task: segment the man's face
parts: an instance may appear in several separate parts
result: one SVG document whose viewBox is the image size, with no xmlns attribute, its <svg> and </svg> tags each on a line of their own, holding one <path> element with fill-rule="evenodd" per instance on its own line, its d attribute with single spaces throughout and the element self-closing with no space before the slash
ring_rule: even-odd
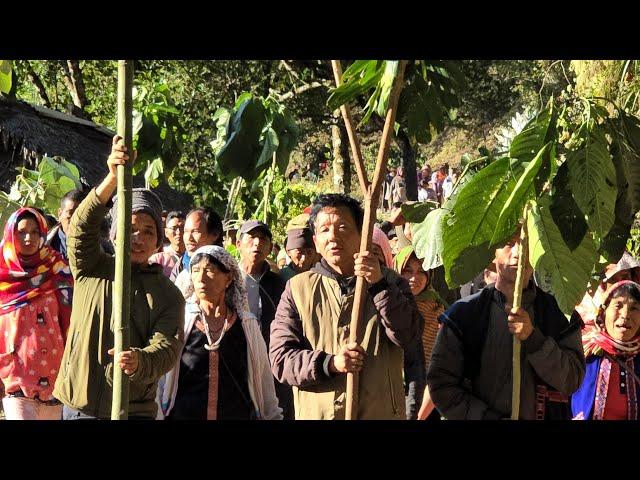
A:
<svg viewBox="0 0 640 480">
<path fill-rule="evenodd" d="M 173 250 L 180 253 L 184 251 L 185 247 L 183 236 L 185 221 L 179 218 L 174 217 L 166 224 L 165 231 L 165 236 L 169 241 Z"/>
<path fill-rule="evenodd" d="M 496 249 L 495 254 L 495 262 L 498 278 L 509 283 L 515 283 L 519 257 L 518 251 L 519 252 L 520 241 L 519 234 L 515 234 L 503 248 Z M 528 280 L 533 272 L 534 271 L 528 261 L 525 271 L 525 285 Z"/>
<path fill-rule="evenodd" d="M 242 260 L 252 265 L 258 265 L 265 261 L 272 249 L 272 242 L 267 232 L 260 228 L 256 228 L 246 233 L 242 234 L 237 244 Z"/>
<path fill-rule="evenodd" d="M 149 258 L 157 249 L 158 234 L 156 224 L 153 218 L 149 215 L 145 213 L 132 213 L 131 240 L 131 263 L 136 264 L 143 264 L 147 263 Z"/>
<path fill-rule="evenodd" d="M 359 251 L 360 237 L 360 231 L 349 209 L 342 206 L 337 208 L 331 207 L 324 207 L 318 214 L 315 221 L 315 229 L 314 240 L 318 252 L 333 269 L 337 268 L 344 274 L 351 275 L 354 267 L 354 255 Z"/>
<path fill-rule="evenodd" d="M 316 263 L 317 259 L 317 252 L 312 248 L 296 248 L 287 251 L 287 253 L 291 259 L 292 262 L 298 270 L 302 272 L 307 271 Z"/>
<path fill-rule="evenodd" d="M 58 209 L 58 219 L 60 223 L 62 229 L 65 234 L 67 233 L 70 220 L 79 203 L 72 201 L 74 200 L 66 199 L 62 207 Z"/>
<path fill-rule="evenodd" d="M 217 235 L 214 233 L 208 233 L 205 219 L 201 212 L 195 212 L 187 217 L 184 227 L 183 239 L 187 252 L 190 257 L 200 247 L 208 245 L 213 245 L 217 239 Z"/>
</svg>

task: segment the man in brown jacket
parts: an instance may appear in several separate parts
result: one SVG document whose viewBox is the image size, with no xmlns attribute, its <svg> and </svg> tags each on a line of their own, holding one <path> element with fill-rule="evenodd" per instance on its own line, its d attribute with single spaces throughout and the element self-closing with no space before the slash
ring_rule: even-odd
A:
<svg viewBox="0 0 640 480">
<path fill-rule="evenodd" d="M 316 247 L 322 258 L 310 271 L 298 274 L 288 282 L 271 325 L 270 357 L 273 374 L 279 381 L 294 386 L 295 419 L 344 419 L 347 372 L 360 372 L 358 419 L 404 419 L 403 348 L 411 343 L 419 334 L 421 319 L 407 282 L 393 271 L 383 268 L 371 252 L 358 253 L 363 217 L 361 205 L 353 198 L 338 194 L 318 195 L 312 206 L 310 221 Z M 356 276 L 365 277 L 368 287 L 358 343 L 349 343 L 349 326 L 354 298 Z"/>
</svg>

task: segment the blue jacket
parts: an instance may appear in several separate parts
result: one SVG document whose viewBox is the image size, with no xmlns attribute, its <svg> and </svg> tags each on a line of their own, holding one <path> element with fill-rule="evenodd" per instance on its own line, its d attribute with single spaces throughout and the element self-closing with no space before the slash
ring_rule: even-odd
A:
<svg viewBox="0 0 640 480">
<path fill-rule="evenodd" d="M 584 379 L 580 387 L 572 396 L 571 405 L 573 418 L 581 412 L 585 419 L 592 419 L 597 385 L 596 385 L 598 374 L 603 356 L 592 355 L 586 358 L 586 371 Z M 636 374 L 640 374 L 640 354 L 634 358 L 634 370 Z M 640 400 L 640 384 L 636 381 L 636 398 Z"/>
</svg>

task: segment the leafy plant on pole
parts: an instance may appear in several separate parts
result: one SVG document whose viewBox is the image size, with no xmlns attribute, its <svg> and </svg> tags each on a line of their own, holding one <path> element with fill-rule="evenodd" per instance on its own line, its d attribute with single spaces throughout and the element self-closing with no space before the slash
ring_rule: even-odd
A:
<svg viewBox="0 0 640 480">
<path fill-rule="evenodd" d="M 212 117 L 216 125 L 216 138 L 211 142 L 216 158 L 217 167 L 221 176 L 227 180 L 232 182 L 225 220 L 232 217 L 244 182 L 248 187 L 245 192 L 259 192 L 262 210 L 255 213 L 262 216 L 264 221 L 268 220 L 270 209 L 270 189 L 276 174 L 284 175 L 292 152 L 298 142 L 299 130 L 294 120 L 284 107 L 271 97 L 263 98 L 244 92 L 238 98 L 233 108 L 219 108 Z"/>
<path fill-rule="evenodd" d="M 615 106 L 613 115 L 593 99 L 575 99 L 556 108 L 552 103 L 536 115 L 512 141 L 508 152 L 475 173 L 465 170 L 448 201 L 441 208 L 430 211 L 413 232 L 417 254 L 428 269 L 444 264 L 448 286 L 454 287 L 468 282 L 493 260 L 495 249 L 502 246 L 521 228 L 521 236 L 530 238 L 521 257 L 528 256 L 540 288 L 554 295 L 563 312 L 569 316 L 586 291 L 591 275 L 600 271 L 603 264 L 616 262 L 623 253 L 636 212 L 640 209 L 640 120 Z M 519 342 L 514 338 L 514 385 L 520 379 Z M 512 419 L 518 416 L 519 389 L 514 388 Z"/>
<path fill-rule="evenodd" d="M 144 171 L 145 182 L 146 188 L 157 187 L 161 180 L 167 177 L 171 171 L 178 163 L 182 154 L 185 135 L 179 121 L 180 112 L 176 107 L 171 97 L 169 87 L 165 82 L 157 82 L 152 88 L 148 88 L 141 84 L 136 87 L 134 94 L 135 109 L 133 113 L 133 147 L 138 153 L 133 169 L 134 176 Z"/>
</svg>

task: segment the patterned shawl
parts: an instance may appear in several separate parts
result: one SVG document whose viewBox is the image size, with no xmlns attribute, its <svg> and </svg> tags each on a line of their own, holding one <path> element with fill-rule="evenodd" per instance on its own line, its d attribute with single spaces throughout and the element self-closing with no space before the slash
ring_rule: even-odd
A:
<svg viewBox="0 0 640 480">
<path fill-rule="evenodd" d="M 59 307 L 59 319 L 62 330 L 65 334 L 70 321 L 73 278 L 66 262 L 60 254 L 49 246 L 43 245 L 47 232 L 46 220 L 37 210 L 27 207 L 23 207 L 13 213 L 5 225 L 3 238 L 0 244 L 0 314 L 8 313 L 27 305 L 29 301 L 41 295 L 53 292 L 57 296 Z M 37 221 L 41 237 L 38 252 L 28 259 L 23 258 L 18 255 L 16 249 L 17 238 L 16 233 L 18 219 L 24 212 L 29 212 L 34 215 Z"/>
</svg>

